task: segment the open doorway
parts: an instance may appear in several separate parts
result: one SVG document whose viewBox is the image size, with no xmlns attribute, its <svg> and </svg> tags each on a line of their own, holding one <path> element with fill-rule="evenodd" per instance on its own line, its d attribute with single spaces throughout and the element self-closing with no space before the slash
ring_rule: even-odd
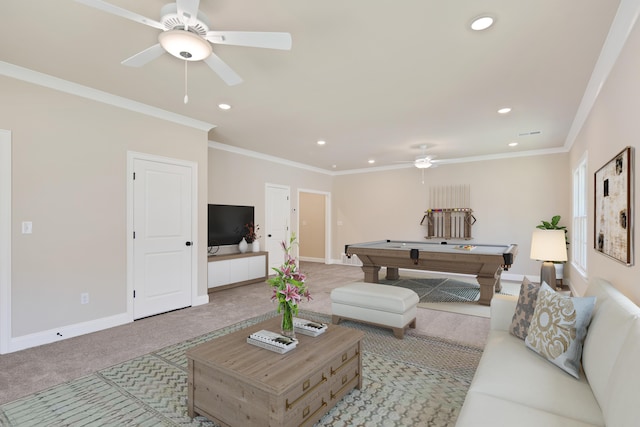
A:
<svg viewBox="0 0 640 427">
<path fill-rule="evenodd" d="M 298 193 L 298 219 L 299 255 L 300 259 L 306 261 L 329 263 L 330 257 L 330 193 L 307 190 L 300 189 Z"/>
</svg>

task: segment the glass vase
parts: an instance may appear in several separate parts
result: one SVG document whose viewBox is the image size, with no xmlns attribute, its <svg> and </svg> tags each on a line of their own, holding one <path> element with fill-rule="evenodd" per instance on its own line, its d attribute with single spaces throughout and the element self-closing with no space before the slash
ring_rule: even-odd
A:
<svg viewBox="0 0 640 427">
<path fill-rule="evenodd" d="M 295 338 L 295 334 L 293 322 L 293 312 L 292 308 L 288 303 L 284 303 L 281 312 L 282 312 L 281 333 L 283 335 L 293 339 Z"/>
</svg>

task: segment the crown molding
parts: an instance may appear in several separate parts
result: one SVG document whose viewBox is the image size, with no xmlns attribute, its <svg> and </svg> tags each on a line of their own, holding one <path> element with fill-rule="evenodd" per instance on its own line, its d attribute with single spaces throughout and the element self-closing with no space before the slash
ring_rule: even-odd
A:
<svg viewBox="0 0 640 427">
<path fill-rule="evenodd" d="M 591 76 L 580 104 L 577 111 L 570 129 L 567 135 L 564 146 L 568 150 L 571 148 L 585 123 L 598 96 L 617 60 L 640 14 L 640 0 L 621 0 L 621 1 Z"/>
<path fill-rule="evenodd" d="M 328 175 L 334 175 L 335 172 L 324 169 L 289 160 L 274 156 L 269 155 L 254 151 L 233 146 L 209 140 L 208 145 L 211 148 L 234 153 L 249 157 L 255 158 L 292 167 Z"/>
<path fill-rule="evenodd" d="M 208 147 L 216 149 L 271 162 L 306 170 L 332 176 L 348 175 L 410 168 L 414 167 L 413 163 L 400 165 L 373 167 L 369 168 L 347 170 L 343 171 L 332 171 L 296 162 L 250 150 L 237 147 L 209 140 Z M 475 162 L 504 159 L 566 153 L 569 150 L 561 147 L 550 149 L 525 151 L 510 153 L 468 157 L 453 159 L 449 159 L 437 161 L 438 164 L 450 164 Z"/>
<path fill-rule="evenodd" d="M 111 94 L 86 86 L 75 83 L 9 63 L 0 61 L 0 75 L 12 78 L 95 101 L 160 119 L 204 131 L 208 131 L 216 127 L 216 125 L 171 112 L 129 99 Z"/>
</svg>

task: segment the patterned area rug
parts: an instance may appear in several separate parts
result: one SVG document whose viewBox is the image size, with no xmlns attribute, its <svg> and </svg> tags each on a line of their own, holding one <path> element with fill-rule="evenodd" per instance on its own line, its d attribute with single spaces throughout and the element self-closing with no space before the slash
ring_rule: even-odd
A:
<svg viewBox="0 0 640 427">
<path fill-rule="evenodd" d="M 455 422 L 483 350 L 435 338 L 416 335 L 410 330 L 403 340 L 396 339 L 391 331 L 344 320 L 341 325 L 365 331 L 363 347 L 363 389 L 350 392 L 315 425 L 322 426 L 453 426 Z M 216 426 L 204 417 L 198 417 L 192 420 L 187 416 L 187 363 L 185 351 L 194 346 L 274 316 L 271 312 L 157 351 L 9 403 L 0 406 L 0 425 L 7 426 Z M 300 317 L 329 323 L 329 316 L 301 310 Z"/>
<path fill-rule="evenodd" d="M 479 284 L 466 282 L 448 278 L 408 278 L 410 279 L 390 280 L 380 280 L 381 284 L 393 285 L 407 288 L 413 290 L 418 294 L 421 303 L 475 302 L 479 300 L 480 288 Z"/>
</svg>

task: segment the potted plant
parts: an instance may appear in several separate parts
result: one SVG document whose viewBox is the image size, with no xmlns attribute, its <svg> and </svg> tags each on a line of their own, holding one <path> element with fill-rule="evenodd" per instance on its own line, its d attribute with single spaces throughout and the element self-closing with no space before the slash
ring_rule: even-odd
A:
<svg viewBox="0 0 640 427">
<path fill-rule="evenodd" d="M 559 224 L 561 217 L 560 215 L 556 215 L 551 218 L 551 221 L 541 220 L 541 224 L 537 225 L 536 228 L 546 230 L 564 230 L 565 234 L 565 239 L 567 247 L 569 244 L 567 233 L 568 231 L 566 226 L 560 226 Z M 563 279 L 564 262 L 554 262 L 554 266 L 556 270 L 556 277 L 562 279 Z"/>
</svg>

